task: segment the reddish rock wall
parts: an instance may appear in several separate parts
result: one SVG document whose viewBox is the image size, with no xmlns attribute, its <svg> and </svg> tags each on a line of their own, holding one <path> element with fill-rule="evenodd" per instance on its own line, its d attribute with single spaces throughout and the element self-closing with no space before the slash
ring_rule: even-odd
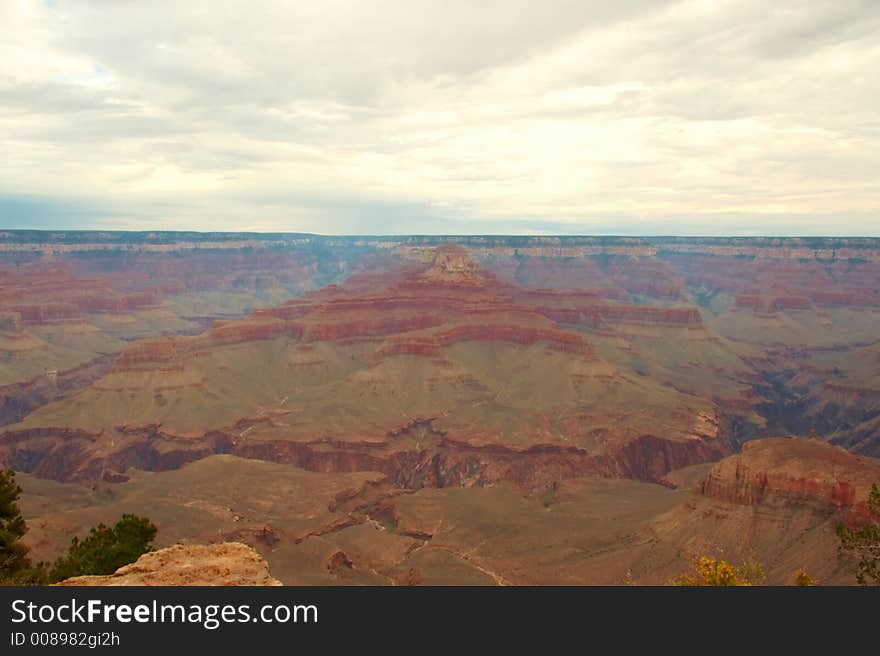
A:
<svg viewBox="0 0 880 656">
<path fill-rule="evenodd" d="M 755 505 L 776 500 L 798 503 L 807 503 L 831 507 L 850 507 L 867 496 L 871 483 L 880 480 L 880 465 L 815 439 L 768 438 L 745 443 L 741 453 L 719 462 L 699 485 L 699 492 L 705 496 L 732 503 L 747 505 Z"/>
</svg>

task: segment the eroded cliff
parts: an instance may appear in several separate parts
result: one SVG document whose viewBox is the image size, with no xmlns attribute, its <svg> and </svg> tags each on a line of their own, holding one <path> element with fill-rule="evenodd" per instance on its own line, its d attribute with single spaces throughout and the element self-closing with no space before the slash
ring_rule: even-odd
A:
<svg viewBox="0 0 880 656">
<path fill-rule="evenodd" d="M 136 562 L 119 568 L 115 573 L 105 576 L 81 576 L 67 579 L 58 584 L 62 586 L 279 586 L 283 584 L 273 577 L 265 560 L 249 546 L 235 541 L 208 545 L 176 545 L 142 555 Z"/>
</svg>

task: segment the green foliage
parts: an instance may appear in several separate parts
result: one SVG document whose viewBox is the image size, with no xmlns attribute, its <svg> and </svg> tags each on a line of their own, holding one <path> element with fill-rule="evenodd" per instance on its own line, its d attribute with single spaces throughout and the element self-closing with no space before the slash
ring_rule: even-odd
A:
<svg viewBox="0 0 880 656">
<path fill-rule="evenodd" d="M 21 494 L 21 488 L 15 483 L 15 472 L 9 468 L 0 472 L 0 581 L 13 583 L 17 582 L 19 576 L 32 566 L 27 555 L 28 547 L 22 543 L 21 539 L 28 530 L 25 522 L 21 515 L 17 502 Z"/>
<path fill-rule="evenodd" d="M 858 559 L 856 578 L 861 585 L 880 585 L 880 486 L 873 484 L 868 501 L 869 519 L 864 525 L 856 529 L 851 529 L 843 525 L 838 525 L 837 532 L 840 541 L 839 548 L 841 554 L 852 556 Z"/>
<path fill-rule="evenodd" d="M 158 530 L 149 519 L 132 515 L 125 515 L 113 528 L 101 524 L 93 528 L 84 540 L 73 538 L 67 555 L 59 558 L 50 571 L 44 563 L 33 565 L 28 557 L 28 548 L 21 540 L 28 530 L 17 503 L 22 491 L 15 481 L 15 471 L 9 469 L 0 471 L 0 584 L 13 585 L 40 585 L 57 582 L 72 576 L 113 574 L 118 568 L 135 561 L 141 555 L 151 550 L 151 544 Z"/>
<path fill-rule="evenodd" d="M 151 544 L 157 532 L 155 525 L 147 518 L 126 514 L 111 528 L 101 524 L 91 529 L 90 533 L 83 540 L 73 537 L 67 555 L 58 559 L 53 566 L 49 574 L 49 582 L 57 582 L 73 576 L 90 575 L 106 575 L 111 574 L 124 565 L 134 562 L 137 558 L 151 550 Z"/>
</svg>

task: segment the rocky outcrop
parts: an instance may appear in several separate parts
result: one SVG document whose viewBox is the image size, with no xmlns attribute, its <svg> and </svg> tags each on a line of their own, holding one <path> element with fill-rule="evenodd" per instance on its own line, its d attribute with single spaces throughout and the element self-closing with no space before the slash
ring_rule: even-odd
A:
<svg viewBox="0 0 880 656">
<path fill-rule="evenodd" d="M 249 546 L 238 542 L 225 542 L 211 545 L 176 545 L 142 555 L 136 562 L 118 569 L 115 573 L 105 576 L 82 576 L 70 578 L 57 584 L 63 586 L 282 586 L 281 582 L 273 577 L 265 560 Z"/>
<path fill-rule="evenodd" d="M 453 285 L 457 287 L 478 287 L 494 283 L 494 277 L 486 270 L 478 266 L 465 248 L 453 243 L 449 243 L 438 247 L 427 254 L 427 266 L 420 276 L 424 281 L 432 284 Z"/>
<path fill-rule="evenodd" d="M 178 360 L 178 347 L 181 342 L 171 337 L 165 337 L 155 339 L 143 340 L 127 347 L 116 357 L 114 367 L 118 370 L 134 370 L 142 367 L 160 369 L 166 369 L 172 366 L 179 366 L 176 361 Z"/>
<path fill-rule="evenodd" d="M 714 465 L 694 486 L 690 495 L 681 504 L 652 521 L 649 545 L 634 568 L 634 575 L 647 583 L 662 583 L 675 579 L 690 568 L 694 558 L 705 556 L 723 559 L 734 564 L 746 562 L 760 563 L 765 573 L 764 583 L 771 585 L 793 585 L 798 571 L 805 570 L 826 585 L 855 585 L 856 561 L 839 551 L 838 527 L 842 524 L 856 525 L 867 517 L 866 499 L 872 483 L 880 482 L 880 463 L 872 459 L 859 457 L 817 439 L 791 438 L 767 438 L 747 442 L 739 454 L 729 456 Z"/>
<path fill-rule="evenodd" d="M 741 453 L 721 460 L 698 486 L 699 493 L 707 497 L 731 503 L 756 506 L 761 504 L 777 502 L 834 508 L 849 508 L 866 499 L 872 483 L 880 482 L 880 464 L 857 456 L 818 439 L 780 438 L 768 438 L 745 443 Z"/>
</svg>

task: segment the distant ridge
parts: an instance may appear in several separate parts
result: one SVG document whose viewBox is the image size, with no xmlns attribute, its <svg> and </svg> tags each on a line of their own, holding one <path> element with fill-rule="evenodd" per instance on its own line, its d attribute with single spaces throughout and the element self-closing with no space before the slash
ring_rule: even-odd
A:
<svg viewBox="0 0 880 656">
<path fill-rule="evenodd" d="M 880 242 L 880 237 L 848 236 L 691 236 L 669 235 L 658 236 L 620 235 L 524 235 L 448 233 L 439 235 L 409 234 L 362 234 L 330 235 L 302 232 L 199 231 L 159 230 L 66 230 L 0 229 L 0 243 L 124 243 L 128 242 L 171 243 L 178 241 L 264 241 L 300 239 L 331 242 L 339 240 L 389 241 L 411 244 L 438 245 L 449 241 L 465 245 L 498 242 L 529 244 L 540 244 L 556 242 L 572 244 L 648 244 L 652 245 L 694 243 L 709 245 L 728 245 L 747 244 L 761 246 L 795 246 L 822 248 L 831 246 L 874 247 Z"/>
</svg>

